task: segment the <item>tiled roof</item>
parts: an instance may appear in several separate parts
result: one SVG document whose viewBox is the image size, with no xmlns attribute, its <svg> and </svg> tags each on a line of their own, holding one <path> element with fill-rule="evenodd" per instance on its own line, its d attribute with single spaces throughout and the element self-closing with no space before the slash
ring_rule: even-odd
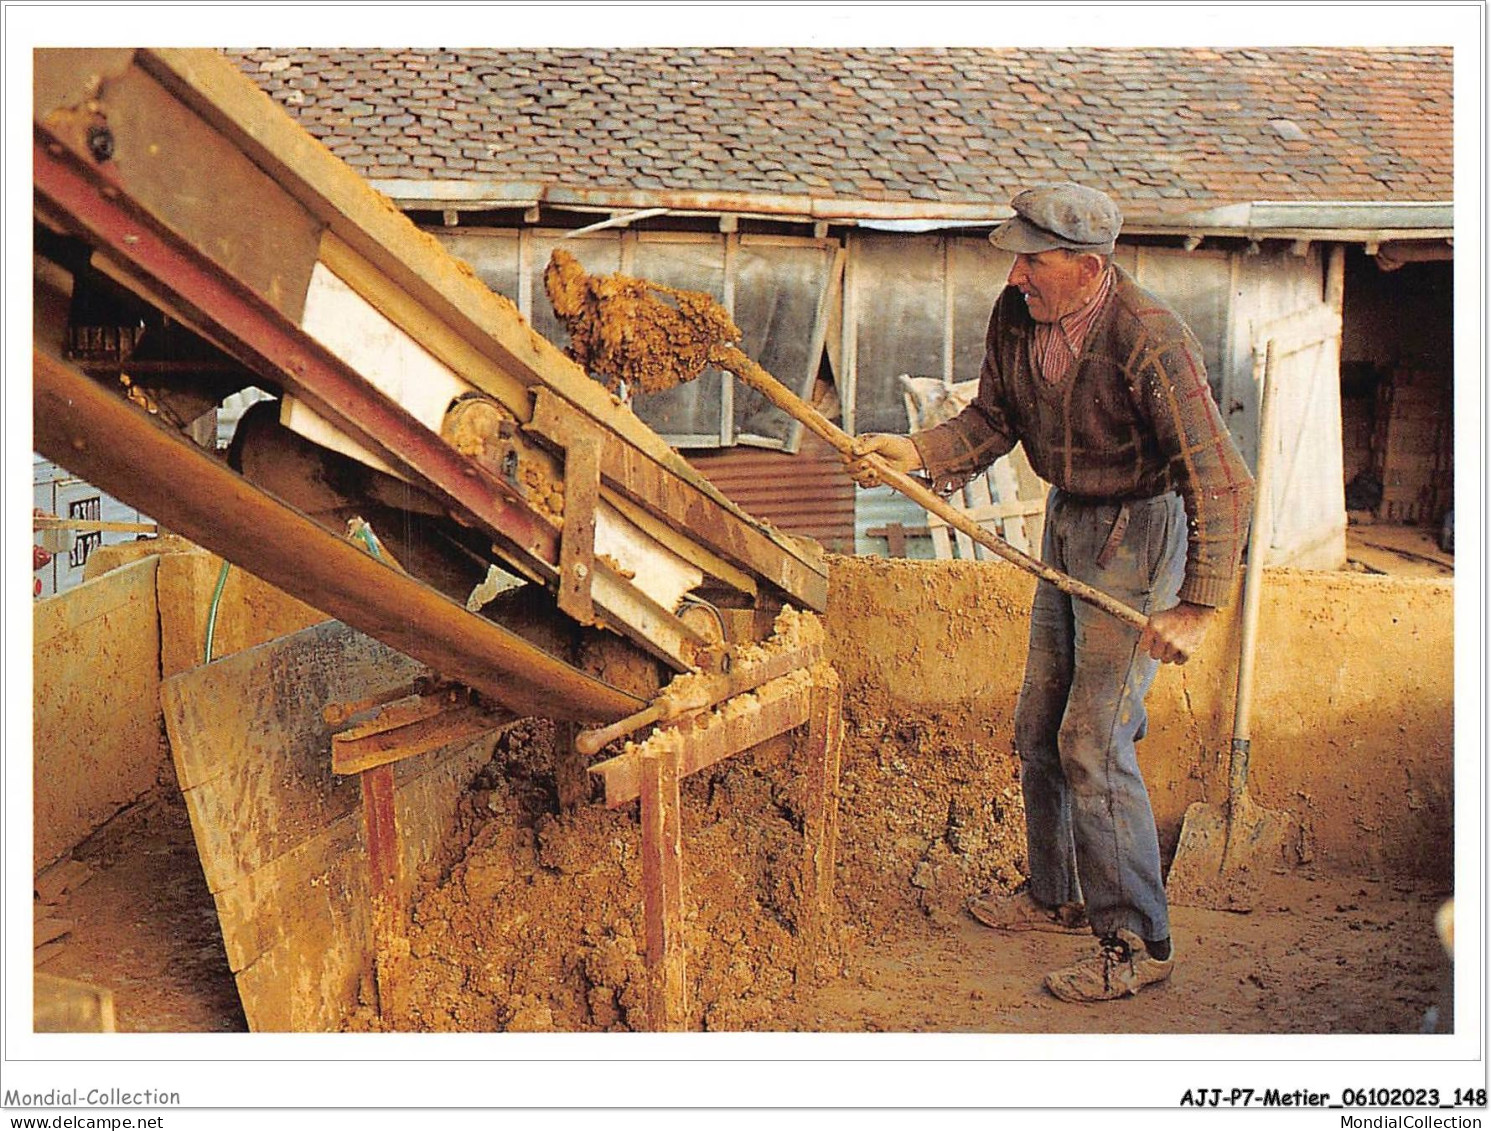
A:
<svg viewBox="0 0 1491 1131">
<path fill-rule="evenodd" d="M 1017 189 L 1040 180 L 1073 179 L 1104 187 L 1127 206 L 1158 214 L 1251 201 L 1447 201 L 1453 197 L 1452 56 L 1451 48 L 1290 48 L 1245 49 L 695 49 L 413 50 L 243 49 L 226 53 L 329 148 L 370 179 L 513 182 L 606 189 L 789 195 L 860 200 L 1005 205 Z"/>
</svg>

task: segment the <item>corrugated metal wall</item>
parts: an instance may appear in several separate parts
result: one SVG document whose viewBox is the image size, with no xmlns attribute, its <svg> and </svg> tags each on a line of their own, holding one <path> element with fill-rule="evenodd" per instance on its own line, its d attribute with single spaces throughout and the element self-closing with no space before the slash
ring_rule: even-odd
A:
<svg viewBox="0 0 1491 1131">
<path fill-rule="evenodd" d="M 831 552 L 849 555 L 855 552 L 855 486 L 846 474 L 837 451 L 811 433 L 804 433 L 800 452 L 796 455 L 758 448 L 736 447 L 710 451 L 695 450 L 682 453 L 695 468 L 750 515 L 787 533 L 812 537 Z"/>
</svg>

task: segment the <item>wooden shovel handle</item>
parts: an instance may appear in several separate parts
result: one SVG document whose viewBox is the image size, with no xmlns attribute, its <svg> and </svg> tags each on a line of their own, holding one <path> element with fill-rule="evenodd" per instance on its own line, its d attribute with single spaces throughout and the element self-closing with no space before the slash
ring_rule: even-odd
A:
<svg viewBox="0 0 1491 1131">
<path fill-rule="evenodd" d="M 1141 630 L 1148 626 L 1148 617 L 1115 598 L 1069 576 L 1010 545 L 918 481 L 890 467 L 883 459 L 873 454 L 865 458 L 881 480 L 1004 559 L 1050 583 L 1066 594 L 1082 600 Z M 857 459 L 852 439 L 737 348 L 729 345 L 715 351 L 712 360 L 746 382 L 841 453 Z"/>
</svg>

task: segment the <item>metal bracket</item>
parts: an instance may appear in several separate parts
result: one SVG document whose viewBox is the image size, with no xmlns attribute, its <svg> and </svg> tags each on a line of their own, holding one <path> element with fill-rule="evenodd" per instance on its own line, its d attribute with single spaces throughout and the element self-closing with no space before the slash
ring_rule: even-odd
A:
<svg viewBox="0 0 1491 1131">
<path fill-rule="evenodd" d="M 557 596 L 559 609 L 583 625 L 597 624 L 591 585 L 595 567 L 594 548 L 596 513 L 599 502 L 602 429 L 547 389 L 537 390 L 533 418 L 526 427 L 564 450 L 564 504 L 560 546 L 560 573 Z"/>
</svg>

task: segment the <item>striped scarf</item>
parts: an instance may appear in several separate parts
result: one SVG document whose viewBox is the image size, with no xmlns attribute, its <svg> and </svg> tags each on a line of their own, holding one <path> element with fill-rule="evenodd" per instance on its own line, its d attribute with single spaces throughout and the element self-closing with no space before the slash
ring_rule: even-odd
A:
<svg viewBox="0 0 1491 1131">
<path fill-rule="evenodd" d="M 1032 350 L 1037 369 L 1048 382 L 1059 385 L 1080 355 L 1087 334 L 1113 289 L 1114 274 L 1110 267 L 1105 269 L 1100 283 L 1091 297 L 1083 306 L 1051 323 L 1036 323 Z"/>
</svg>

